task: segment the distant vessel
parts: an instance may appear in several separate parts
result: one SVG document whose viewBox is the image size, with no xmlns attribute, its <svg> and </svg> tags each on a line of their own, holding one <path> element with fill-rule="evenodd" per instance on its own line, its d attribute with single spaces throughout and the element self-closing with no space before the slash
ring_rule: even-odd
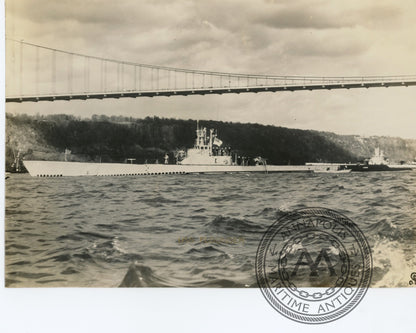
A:
<svg viewBox="0 0 416 333">
<path fill-rule="evenodd" d="M 165 164 L 133 164 L 134 159 L 127 159 L 132 163 L 97 163 L 81 162 L 59 161 L 34 161 L 24 160 L 23 162 L 30 175 L 34 177 L 90 176 L 121 176 L 181 174 L 208 173 L 247 173 L 258 172 L 262 173 L 283 172 L 312 172 L 316 167 L 309 165 L 267 165 L 266 160 L 260 157 L 255 158 L 253 161 L 255 165 L 248 165 L 248 159 L 232 153 L 230 148 L 221 148 L 223 142 L 217 137 L 217 133 L 211 128 L 208 132 L 206 128 L 200 128 L 197 122 L 196 137 L 194 147 L 178 153 L 178 159 L 176 164 L 169 164 L 168 155 L 165 155 Z M 70 151 L 66 150 L 66 154 Z"/>
<path fill-rule="evenodd" d="M 363 163 L 365 164 L 355 164 L 347 165 L 347 168 L 353 171 L 365 172 L 372 171 L 398 171 L 411 170 L 416 168 L 415 166 L 408 164 L 389 164 L 385 156 L 383 151 L 379 148 L 376 148 L 373 156 L 368 160 Z"/>
<path fill-rule="evenodd" d="M 352 171 L 357 172 L 382 171 L 400 171 L 416 169 L 416 163 L 402 164 L 389 164 L 383 152 L 380 148 L 376 148 L 374 154 L 371 158 L 364 161 L 364 163 L 306 163 L 306 165 L 313 167 L 313 173 L 348 173 Z"/>
</svg>

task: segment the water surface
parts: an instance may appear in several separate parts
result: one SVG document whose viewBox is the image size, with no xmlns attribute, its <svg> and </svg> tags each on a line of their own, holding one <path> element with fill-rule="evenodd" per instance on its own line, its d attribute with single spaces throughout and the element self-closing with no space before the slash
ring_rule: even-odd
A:
<svg viewBox="0 0 416 333">
<path fill-rule="evenodd" d="M 374 264 L 373 287 L 395 287 L 408 286 L 410 275 L 416 265 L 416 171 L 338 174 L 287 174 L 168 175 L 132 177 L 93 177 L 33 178 L 28 175 L 14 174 L 6 181 L 6 208 L 5 239 L 6 287 L 118 287 L 124 279 L 127 286 L 132 280 L 128 269 L 133 263 L 141 286 L 192 287 L 256 287 L 254 264 L 257 247 L 264 232 L 280 215 L 299 208 L 320 206 L 337 210 L 352 219 L 365 234 L 372 248 Z"/>
</svg>

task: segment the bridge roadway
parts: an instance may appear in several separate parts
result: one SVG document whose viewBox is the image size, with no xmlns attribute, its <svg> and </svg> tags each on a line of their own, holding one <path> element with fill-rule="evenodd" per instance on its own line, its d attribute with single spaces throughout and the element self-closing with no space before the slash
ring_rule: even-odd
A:
<svg viewBox="0 0 416 333">
<path fill-rule="evenodd" d="M 164 90 L 140 91 L 131 91 L 96 93 L 91 92 L 85 93 L 29 96 L 6 97 L 6 103 L 15 103 L 65 100 L 63 101 L 78 100 L 116 98 L 136 98 L 140 97 L 177 96 L 204 95 L 212 94 L 245 93 L 274 92 L 285 91 L 318 90 L 346 89 L 361 88 L 384 87 L 412 86 L 416 85 L 416 82 L 413 77 L 411 80 L 389 81 L 350 82 L 330 83 L 291 85 L 258 86 L 248 87 L 243 87 L 203 88 L 172 90 L 168 89 Z"/>
</svg>

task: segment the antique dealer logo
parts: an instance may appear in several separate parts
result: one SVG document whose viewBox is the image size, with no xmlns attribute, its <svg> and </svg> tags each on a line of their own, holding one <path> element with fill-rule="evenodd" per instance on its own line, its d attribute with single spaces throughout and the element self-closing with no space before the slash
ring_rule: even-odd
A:
<svg viewBox="0 0 416 333">
<path fill-rule="evenodd" d="M 311 324 L 320 324 L 336 320 L 345 315 L 355 308 L 364 296 L 371 282 L 372 270 L 372 261 L 371 250 L 365 237 L 355 223 L 343 215 L 333 210 L 322 208 L 307 208 L 291 212 L 278 219 L 265 233 L 258 247 L 256 259 L 256 274 L 258 284 L 264 296 L 273 308 L 283 315 L 295 321 Z"/>
</svg>

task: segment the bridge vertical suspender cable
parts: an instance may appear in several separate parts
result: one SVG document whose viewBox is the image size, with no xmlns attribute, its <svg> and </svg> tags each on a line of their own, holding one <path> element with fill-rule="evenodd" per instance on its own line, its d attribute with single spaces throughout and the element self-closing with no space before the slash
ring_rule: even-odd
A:
<svg viewBox="0 0 416 333">
<path fill-rule="evenodd" d="M 39 93 L 39 48 L 36 48 L 36 63 L 35 80 L 35 85 L 36 95 L 40 94 Z"/>
<path fill-rule="evenodd" d="M 100 90 L 103 91 L 104 89 L 104 60 L 102 59 L 100 63 Z"/>
<path fill-rule="evenodd" d="M 23 41 L 20 41 L 20 54 L 19 58 L 20 62 L 19 71 L 20 82 L 19 83 L 19 89 L 21 96 L 23 93 Z"/>
<path fill-rule="evenodd" d="M 137 90 L 137 66 L 134 66 L 134 90 Z"/>
<path fill-rule="evenodd" d="M 121 91 L 124 91 L 124 64 L 122 61 L 121 66 Z"/>
<path fill-rule="evenodd" d="M 120 85 L 121 87 L 120 82 L 121 82 L 120 75 L 120 63 L 117 63 L 117 91 L 120 91 Z"/>
<path fill-rule="evenodd" d="M 167 71 L 168 79 L 168 89 L 171 89 L 171 72 L 169 71 Z"/>
<path fill-rule="evenodd" d="M 88 92 L 87 87 L 87 74 L 86 76 L 87 68 L 87 58 L 85 57 L 83 57 L 83 71 L 84 87 L 84 93 L 87 93 Z"/>
<path fill-rule="evenodd" d="M 105 94 L 107 91 L 107 62 L 108 61 L 104 60 L 104 64 L 102 65 L 104 65 L 103 74 L 103 90 Z"/>
<path fill-rule="evenodd" d="M 86 90 L 86 92 L 89 93 L 90 77 L 89 79 L 90 71 L 90 61 L 89 57 L 86 57 L 86 84 L 87 82 L 86 87 L 87 85 Z"/>
<path fill-rule="evenodd" d="M 139 91 L 141 90 L 142 86 L 141 82 L 142 80 L 142 68 L 143 67 L 139 66 Z"/>
<path fill-rule="evenodd" d="M 68 54 L 67 56 L 68 66 L 68 90 L 71 94 L 72 92 L 72 74 L 73 56 L 72 54 Z"/>
<path fill-rule="evenodd" d="M 56 52 L 54 49 L 52 52 L 52 58 L 51 67 L 52 65 L 51 72 L 52 72 L 51 76 L 52 93 L 55 94 L 56 92 Z"/>
</svg>

